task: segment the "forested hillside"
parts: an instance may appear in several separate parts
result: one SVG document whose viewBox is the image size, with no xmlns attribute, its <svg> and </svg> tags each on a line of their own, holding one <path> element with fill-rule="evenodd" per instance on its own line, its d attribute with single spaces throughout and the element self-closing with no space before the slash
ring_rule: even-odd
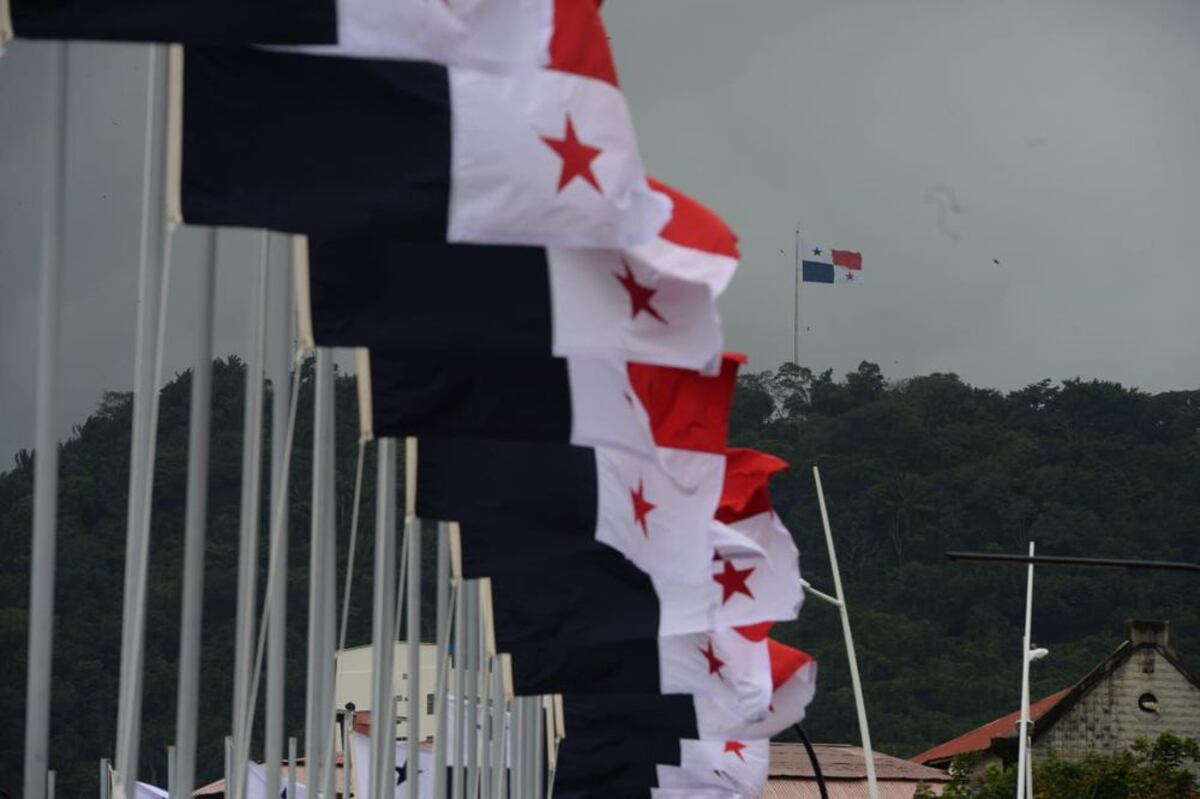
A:
<svg viewBox="0 0 1200 799">
<path fill-rule="evenodd" d="M 777 508 L 799 541 L 805 574 L 818 588 L 831 588 L 810 466 L 820 465 L 858 644 L 874 740 L 885 751 L 904 756 L 1016 707 L 1024 578 L 1020 568 L 949 564 L 941 554 L 949 548 L 1020 552 L 1032 538 L 1042 552 L 1200 561 L 1200 391 L 1147 394 L 1107 382 L 1045 381 L 1008 394 L 969 386 L 950 373 L 891 382 L 871 363 L 842 379 L 788 366 L 742 378 L 733 423 L 733 442 L 777 453 L 794 465 L 773 487 Z M 94 792 L 98 758 L 112 754 L 115 725 L 130 419 L 129 396 L 110 393 L 62 448 L 52 759 L 63 796 L 84 796 Z M 1045 569 L 1038 572 L 1034 615 L 1035 641 L 1052 652 L 1034 668 L 1035 693 L 1048 693 L 1075 681 L 1120 641 L 1122 619 L 1139 615 L 1168 618 L 1183 658 L 1200 665 L 1200 582 L 1193 577 Z M 234 359 L 217 363 L 215 383 L 201 710 L 201 780 L 219 777 L 230 708 L 242 411 L 242 365 Z M 173 738 L 181 550 L 185 486 L 189 375 L 184 373 L 164 388 L 161 406 L 148 610 L 143 770 L 149 780 L 165 783 L 165 747 Z M 0 709 L 0 789 L 19 794 L 23 729 L 32 455 L 22 451 L 0 481 Z M 311 381 L 304 377 L 290 496 L 289 731 L 301 734 L 306 597 Z M 778 635 L 815 653 L 822 662 L 819 691 L 805 726 L 817 740 L 850 741 L 857 736 L 839 628 L 834 610 L 813 601 Z M 352 380 L 338 384 L 339 575 L 343 573 L 352 494 L 357 422 Z M 362 644 L 369 636 L 371 523 L 360 531 L 349 642 Z M 364 503 L 373 503 L 369 457 Z"/>
</svg>

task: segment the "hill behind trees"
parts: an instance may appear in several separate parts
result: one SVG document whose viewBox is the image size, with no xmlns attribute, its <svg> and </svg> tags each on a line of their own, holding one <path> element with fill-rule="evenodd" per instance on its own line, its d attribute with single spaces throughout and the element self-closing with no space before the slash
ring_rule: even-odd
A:
<svg viewBox="0 0 1200 799">
<path fill-rule="evenodd" d="M 776 507 L 799 543 L 805 576 L 819 588 L 832 588 L 810 466 L 820 465 L 850 606 L 875 744 L 891 754 L 908 755 L 1015 708 L 1018 697 L 1025 572 L 1018 568 L 950 564 L 941 554 L 948 549 L 1020 552 L 1032 538 L 1042 552 L 1200 561 L 1200 391 L 1148 394 L 1103 381 L 1044 381 L 1007 394 L 969 386 L 950 373 L 889 382 L 875 365 L 865 363 L 842 379 L 788 365 L 740 379 L 732 427 L 732 442 L 781 455 L 794 466 L 772 485 Z M 98 760 L 112 754 L 115 726 L 131 408 L 128 394 L 110 394 L 62 447 L 51 764 L 65 796 L 94 792 Z M 1200 664 L 1200 585 L 1194 577 L 1042 568 L 1035 589 L 1034 638 L 1052 654 L 1034 667 L 1034 693 L 1047 694 L 1077 680 L 1119 642 L 1125 617 L 1169 618 L 1183 659 Z M 221 742 L 229 728 L 244 368 L 235 358 L 216 362 L 204 624 L 199 779 L 216 779 L 222 770 Z M 143 776 L 159 784 L 166 782 L 165 746 L 173 741 L 190 374 L 184 372 L 164 387 L 161 404 L 148 600 Z M 20 451 L 0 486 L 0 714 L 0 787 L 18 794 L 22 758 L 33 455 Z M 288 730 L 302 734 L 311 425 L 311 371 L 304 372 L 290 495 Z M 777 627 L 776 635 L 815 654 L 822 661 L 818 694 L 804 725 L 815 740 L 855 741 L 857 732 L 838 620 L 832 609 L 810 600 L 797 622 Z M 337 386 L 339 583 L 344 572 L 353 487 L 357 423 L 353 380 L 342 377 Z M 348 641 L 355 644 L 369 641 L 373 525 L 367 512 L 360 533 Z M 373 507 L 373 459 L 368 456 L 363 507 Z M 423 547 L 430 575 L 435 549 Z"/>
</svg>

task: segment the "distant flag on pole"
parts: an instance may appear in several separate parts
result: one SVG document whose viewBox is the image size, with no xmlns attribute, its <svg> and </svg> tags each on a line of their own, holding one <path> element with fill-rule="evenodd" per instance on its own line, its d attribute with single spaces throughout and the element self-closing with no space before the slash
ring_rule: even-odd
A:
<svg viewBox="0 0 1200 799">
<path fill-rule="evenodd" d="M 862 278 L 862 254 L 855 251 L 829 248 L 818 245 L 811 245 L 801 249 L 802 282 L 827 283 L 859 283 Z"/>
</svg>

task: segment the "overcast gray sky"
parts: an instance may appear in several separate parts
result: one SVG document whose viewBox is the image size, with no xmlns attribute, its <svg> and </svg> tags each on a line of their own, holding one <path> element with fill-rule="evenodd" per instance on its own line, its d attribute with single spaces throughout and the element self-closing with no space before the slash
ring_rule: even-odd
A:
<svg viewBox="0 0 1200 799">
<path fill-rule="evenodd" d="M 792 239 L 798 222 L 808 242 L 863 251 L 865 279 L 861 286 L 803 286 L 801 362 L 842 372 L 864 359 L 877 361 L 891 378 L 938 370 L 958 372 L 973 383 L 1009 389 L 1046 377 L 1103 377 L 1153 390 L 1196 387 L 1200 350 L 1200 92 L 1200 4 L 1192 0 L 852 0 L 818 3 L 795 0 L 609 0 L 605 13 L 648 169 L 721 212 L 741 235 L 744 264 L 722 303 L 729 347 L 749 353 L 752 368 L 772 368 L 792 356 Z M 76 46 L 71 70 L 69 200 L 61 411 L 65 430 L 85 417 L 104 389 L 128 389 L 131 379 L 145 60 L 143 47 Z M 0 458 L 32 442 L 40 193 L 44 138 L 46 47 L 18 41 L 0 63 Z M 245 338 L 245 277 L 255 255 L 253 233 L 224 233 L 219 281 L 218 352 L 240 352 Z M 166 373 L 187 368 L 197 235 L 185 230 L 178 244 Z"/>
</svg>

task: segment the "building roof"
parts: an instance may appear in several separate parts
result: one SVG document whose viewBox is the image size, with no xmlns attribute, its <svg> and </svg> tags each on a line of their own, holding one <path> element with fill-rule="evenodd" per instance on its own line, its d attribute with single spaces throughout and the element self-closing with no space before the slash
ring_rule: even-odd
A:
<svg viewBox="0 0 1200 799">
<path fill-rule="evenodd" d="M 914 763 L 926 763 L 947 761 L 958 755 L 989 749 L 992 739 L 1012 734 L 1021 714 L 1019 709 L 969 731 L 951 740 L 942 743 L 911 758 Z M 1065 688 L 1033 703 L 1030 708 L 1030 717 L 1035 722 L 1066 697 L 1072 688 Z"/>
<path fill-rule="evenodd" d="M 761 799 L 817 799 L 820 795 L 811 762 L 802 743 L 771 743 L 769 781 Z M 830 799 L 868 799 L 864 753 L 861 747 L 847 744 L 813 744 L 814 750 L 828 789 Z M 932 786 L 948 782 L 950 778 L 945 772 L 875 751 L 873 755 L 881 799 L 910 799 L 920 782 Z"/>
<path fill-rule="evenodd" d="M 828 780 L 854 780 L 866 778 L 866 765 L 862 747 L 846 744 L 826 744 L 816 743 L 813 747 L 824 777 Z M 769 779 L 813 779 L 814 773 L 810 760 L 802 743 L 772 743 L 770 747 L 770 760 Z M 944 782 L 950 779 L 944 772 L 876 751 L 873 756 L 878 780 L 925 781 Z"/>
<path fill-rule="evenodd" d="M 1032 734 L 1035 740 L 1090 692 L 1137 652 L 1146 649 L 1154 649 L 1194 685 L 1200 688 L 1200 678 L 1185 666 L 1170 644 L 1169 623 L 1157 620 L 1127 620 L 1126 625 L 1126 639 L 1120 645 L 1078 682 L 1031 705 L 1031 718 L 1035 723 Z M 913 757 L 912 761 L 926 764 L 947 762 L 957 755 L 997 748 L 995 744 L 1011 743 L 1016 740 L 1015 726 L 1020 717 L 1018 710 L 941 744 Z"/>
</svg>

